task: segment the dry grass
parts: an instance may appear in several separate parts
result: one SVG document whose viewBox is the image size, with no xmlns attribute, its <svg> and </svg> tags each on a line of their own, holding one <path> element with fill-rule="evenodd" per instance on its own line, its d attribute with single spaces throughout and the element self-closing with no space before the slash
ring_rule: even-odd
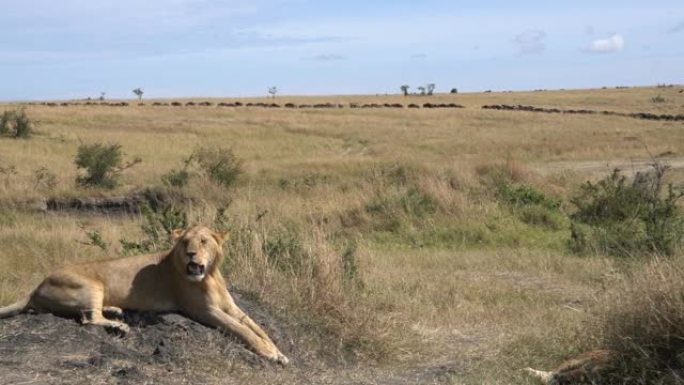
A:
<svg viewBox="0 0 684 385">
<path fill-rule="evenodd" d="M 644 145 L 654 154 L 668 153 L 675 161 L 684 155 L 682 124 L 603 116 L 558 115 L 480 110 L 479 105 L 499 103 L 625 111 L 677 112 L 684 101 L 676 89 L 640 89 L 441 95 L 429 98 L 393 96 L 279 97 L 276 103 L 355 102 L 457 102 L 469 108 L 449 110 L 367 109 L 303 110 L 247 108 L 129 106 L 125 107 L 26 107 L 27 115 L 38 122 L 35 136 L 26 142 L 0 137 L 0 167 L 17 170 L 0 174 L 0 303 L 4 304 L 27 292 L 48 271 L 61 264 L 101 257 L 102 251 L 87 244 L 84 229 L 100 231 L 111 255 L 122 252 L 118 239 L 138 239 L 143 218 L 48 214 L 29 210 L 25 202 L 48 196 L 86 196 L 110 194 L 100 190 L 76 188 L 74 157 L 81 141 L 119 143 L 129 158 L 142 157 L 142 163 L 122 173 L 122 183 L 111 194 L 125 194 L 136 189 L 160 185 L 162 175 L 181 166 L 184 158 L 203 145 L 230 147 L 243 162 L 245 172 L 230 191 L 219 188 L 195 178 L 183 191 L 196 199 L 188 209 L 192 220 L 212 224 L 216 210 L 229 202 L 225 223 L 233 232 L 226 273 L 232 283 L 314 330 L 306 343 L 326 354 L 353 360 L 375 360 L 391 367 L 435 362 L 460 363 L 455 383 L 527 383 L 517 369 L 524 366 L 553 367 L 563 358 L 592 344 L 573 342 L 586 323 L 595 319 L 601 293 L 621 287 L 620 279 L 639 267 L 624 267 L 605 257 L 578 258 L 564 251 L 568 229 L 525 220 L 522 210 L 500 201 L 491 177 L 500 172 L 512 183 L 526 184 L 552 197 L 564 200 L 589 173 L 579 165 L 648 158 Z M 35 184 L 35 171 L 43 166 L 56 175 L 55 188 Z M 357 271 L 352 278 L 345 262 L 352 244 Z M 668 102 L 653 104 L 650 97 L 662 93 Z M 268 254 L 276 240 L 282 248 Z"/>
</svg>

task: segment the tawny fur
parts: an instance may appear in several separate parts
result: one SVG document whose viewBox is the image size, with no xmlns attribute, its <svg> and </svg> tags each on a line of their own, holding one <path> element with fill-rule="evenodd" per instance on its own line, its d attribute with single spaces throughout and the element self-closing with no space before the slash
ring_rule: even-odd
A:
<svg viewBox="0 0 684 385">
<path fill-rule="evenodd" d="M 614 352 L 609 350 L 596 350 L 587 352 L 565 362 L 555 370 L 550 372 L 537 370 L 530 368 L 525 369 L 529 374 L 537 378 L 544 384 L 550 385 L 571 384 L 594 384 L 610 371 L 614 367 L 616 357 Z"/>
<path fill-rule="evenodd" d="M 235 334 L 242 339 L 249 348 L 267 359 L 284 364 L 289 362 L 264 331 L 237 306 L 227 290 L 225 281 L 218 268 L 223 257 L 222 246 L 224 235 L 216 233 L 205 227 L 197 226 L 186 230 L 176 230 L 173 234 L 175 245 L 173 249 L 165 253 L 136 256 L 64 267 L 51 274 L 28 296 L 11 305 L 0 308 L 0 318 L 9 317 L 29 310 L 81 317 L 84 324 L 99 325 L 114 329 L 123 334 L 129 331 L 128 325 L 123 322 L 106 318 L 104 313 L 122 316 L 122 309 L 142 311 L 167 312 L 180 312 L 197 321 Z"/>
</svg>

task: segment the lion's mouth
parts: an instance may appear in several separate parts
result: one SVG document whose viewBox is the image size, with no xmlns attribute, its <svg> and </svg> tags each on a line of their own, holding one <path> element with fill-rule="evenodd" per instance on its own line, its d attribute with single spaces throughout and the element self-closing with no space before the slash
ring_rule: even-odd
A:
<svg viewBox="0 0 684 385">
<path fill-rule="evenodd" d="M 186 266 L 186 273 L 190 276 L 200 276 L 204 275 L 205 271 L 205 267 L 204 265 L 193 262 L 189 262 Z"/>
</svg>

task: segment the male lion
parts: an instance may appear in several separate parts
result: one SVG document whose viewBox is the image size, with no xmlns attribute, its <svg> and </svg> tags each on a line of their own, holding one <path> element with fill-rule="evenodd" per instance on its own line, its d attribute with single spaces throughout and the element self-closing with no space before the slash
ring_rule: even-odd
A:
<svg viewBox="0 0 684 385">
<path fill-rule="evenodd" d="M 123 334 L 130 329 L 126 323 L 105 318 L 102 312 L 120 316 L 123 309 L 160 312 L 180 312 L 199 322 L 234 333 L 258 354 L 270 360 L 283 364 L 289 362 L 263 330 L 238 307 L 228 292 L 219 268 L 223 256 L 222 245 L 225 234 L 218 234 L 203 226 L 197 226 L 186 230 L 175 230 L 172 235 L 175 245 L 169 252 L 136 256 L 82 264 L 61 268 L 47 277 L 32 294 L 13 304 L 0 309 L 0 318 L 12 316 L 29 310 L 81 317 L 83 323 L 103 326 L 117 330 Z"/>
</svg>

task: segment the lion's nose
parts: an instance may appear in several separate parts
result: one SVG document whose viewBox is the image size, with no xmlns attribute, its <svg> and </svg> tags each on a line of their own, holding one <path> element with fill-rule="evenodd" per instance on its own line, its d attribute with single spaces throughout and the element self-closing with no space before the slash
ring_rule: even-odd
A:
<svg viewBox="0 0 684 385">
<path fill-rule="evenodd" d="M 191 260 L 193 260 L 197 253 L 192 251 L 187 251 L 186 253 L 187 257 Z"/>
</svg>

